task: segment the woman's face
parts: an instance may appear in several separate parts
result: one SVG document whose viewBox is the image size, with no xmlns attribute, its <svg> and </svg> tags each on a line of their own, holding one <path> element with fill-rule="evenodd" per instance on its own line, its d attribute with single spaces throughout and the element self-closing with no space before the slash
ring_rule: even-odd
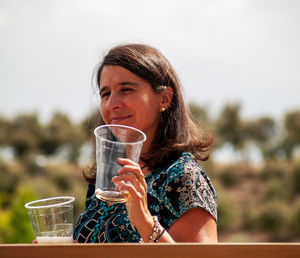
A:
<svg viewBox="0 0 300 258">
<path fill-rule="evenodd" d="M 101 111 L 105 124 L 120 124 L 134 127 L 144 132 L 147 136 L 147 140 L 152 140 L 160 119 L 161 108 L 164 107 L 163 100 L 163 93 L 156 93 L 148 82 L 144 80 L 128 70 L 120 66 L 116 66 L 106 65 L 102 70 L 99 84 L 100 86 Z"/>
</svg>

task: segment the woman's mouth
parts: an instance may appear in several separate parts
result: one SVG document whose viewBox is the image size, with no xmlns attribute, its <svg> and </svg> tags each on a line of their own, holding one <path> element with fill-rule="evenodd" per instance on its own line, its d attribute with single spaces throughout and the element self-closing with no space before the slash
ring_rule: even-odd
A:
<svg viewBox="0 0 300 258">
<path fill-rule="evenodd" d="M 112 117 L 111 120 L 111 124 L 121 123 L 122 122 L 131 117 L 131 115 L 127 115 L 129 116 L 124 116 Z"/>
</svg>

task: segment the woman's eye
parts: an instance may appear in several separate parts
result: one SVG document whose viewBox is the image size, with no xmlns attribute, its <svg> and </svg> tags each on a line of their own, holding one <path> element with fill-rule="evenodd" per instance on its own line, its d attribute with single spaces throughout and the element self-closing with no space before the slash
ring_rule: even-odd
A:
<svg viewBox="0 0 300 258">
<path fill-rule="evenodd" d="M 109 96 L 109 92 L 104 92 L 106 93 L 101 93 L 100 96 L 102 99 L 108 96 Z"/>
<path fill-rule="evenodd" d="M 131 88 L 125 88 L 121 90 L 123 91 L 121 92 L 129 92 L 134 90 Z"/>
</svg>

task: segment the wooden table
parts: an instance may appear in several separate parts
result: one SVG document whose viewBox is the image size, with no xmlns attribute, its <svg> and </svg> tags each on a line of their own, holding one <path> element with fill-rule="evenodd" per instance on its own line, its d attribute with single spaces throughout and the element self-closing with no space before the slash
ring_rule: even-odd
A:
<svg viewBox="0 0 300 258">
<path fill-rule="evenodd" d="M 254 258 L 258 257 L 269 258 L 300 258 L 300 243 L 230 243 L 208 244 L 159 244 L 75 244 L 53 245 L 23 244 L 4 244 L 0 245 L 0 258 L 24 258 L 28 257 L 33 258 L 37 257 L 42 258 L 58 258 L 62 257 L 83 258 L 93 257 L 108 258 L 180 258 L 196 257 L 211 258 Z"/>
</svg>

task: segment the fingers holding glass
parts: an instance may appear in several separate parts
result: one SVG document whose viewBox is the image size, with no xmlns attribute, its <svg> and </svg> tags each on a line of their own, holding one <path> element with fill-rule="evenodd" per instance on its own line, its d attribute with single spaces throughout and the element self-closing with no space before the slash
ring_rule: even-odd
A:
<svg viewBox="0 0 300 258">
<path fill-rule="evenodd" d="M 129 188 L 130 192 L 135 191 L 141 194 L 142 195 L 146 194 L 145 181 L 143 176 L 141 176 L 142 180 L 138 178 L 135 174 L 130 172 L 126 172 L 113 178 L 112 180 L 116 186 L 119 190 L 129 190 L 124 188 Z"/>
<path fill-rule="evenodd" d="M 143 173 L 141 168 L 140 168 L 139 164 L 136 163 L 128 159 L 118 159 L 118 162 L 123 166 L 118 172 L 119 175 L 132 173 L 133 174 L 139 179 L 145 188 L 146 186 L 145 177 Z"/>
</svg>

